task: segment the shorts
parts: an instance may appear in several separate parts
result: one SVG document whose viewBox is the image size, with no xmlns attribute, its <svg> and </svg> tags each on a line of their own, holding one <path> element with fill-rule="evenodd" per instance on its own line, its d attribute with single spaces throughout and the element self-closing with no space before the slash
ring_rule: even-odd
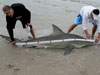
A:
<svg viewBox="0 0 100 75">
<path fill-rule="evenodd" d="M 82 16 L 79 14 L 76 19 L 74 23 L 74 24 L 78 25 L 82 24 Z M 96 26 L 98 26 L 98 21 L 93 21 L 92 24 Z"/>
<path fill-rule="evenodd" d="M 26 28 L 26 24 L 29 23 L 30 23 L 31 17 L 31 13 L 29 12 L 27 12 L 26 15 L 24 15 L 22 19 L 20 19 L 21 22 L 23 26 L 23 28 Z"/>
<path fill-rule="evenodd" d="M 79 14 L 76 19 L 74 23 L 75 24 L 80 25 L 78 24 L 82 24 L 82 16 Z"/>
<path fill-rule="evenodd" d="M 98 21 L 95 21 L 91 23 L 95 26 L 98 26 Z"/>
</svg>

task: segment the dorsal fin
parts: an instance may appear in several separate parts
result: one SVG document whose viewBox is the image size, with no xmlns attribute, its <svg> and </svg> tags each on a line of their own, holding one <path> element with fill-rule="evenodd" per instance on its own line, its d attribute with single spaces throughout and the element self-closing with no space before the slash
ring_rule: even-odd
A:
<svg viewBox="0 0 100 75">
<path fill-rule="evenodd" d="M 64 33 L 61 29 L 56 26 L 57 25 L 52 24 L 53 30 L 52 35 L 64 34 Z"/>
</svg>

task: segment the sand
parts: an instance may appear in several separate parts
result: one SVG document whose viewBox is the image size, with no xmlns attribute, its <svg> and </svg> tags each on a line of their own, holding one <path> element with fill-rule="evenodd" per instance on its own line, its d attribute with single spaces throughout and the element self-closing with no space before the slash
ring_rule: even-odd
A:
<svg viewBox="0 0 100 75">
<path fill-rule="evenodd" d="M 27 48 L 17 47 L 13 46 L 0 37 L 0 75 L 100 75 L 100 49 L 99 45 L 92 46 L 79 49 L 74 49 L 71 54 L 67 55 L 68 56 L 63 56 L 64 50 L 62 49 L 43 49 Z M 97 2 L 100 0 L 87 0 L 89 1 L 85 0 L 28 0 L 0 0 L 0 8 L 1 12 L 0 17 L 0 21 L 1 25 L 0 30 L 0 34 L 7 35 L 8 37 L 8 34 L 6 30 L 6 22 L 4 12 L 3 14 L 2 9 L 3 5 L 7 4 L 11 5 L 13 3 L 22 3 L 31 11 L 32 15 L 31 23 L 34 28 L 34 30 L 37 38 L 38 37 L 49 35 L 52 31 L 52 24 L 55 24 L 65 32 L 67 32 L 67 31 L 70 26 L 74 21 L 81 7 L 85 5 L 93 5 L 98 8 L 100 8 L 100 2 Z M 14 30 L 15 36 L 15 37 L 20 39 L 26 37 L 26 34 L 22 27 L 20 22 L 18 21 L 16 24 L 16 29 Z M 72 33 L 80 35 L 84 37 L 86 37 L 82 29 L 82 26 L 80 25 L 71 32 Z M 92 25 L 88 23 L 87 27 L 90 34 L 91 34 Z M 95 37 L 96 38 L 98 34 L 98 32 L 96 32 Z"/>
</svg>

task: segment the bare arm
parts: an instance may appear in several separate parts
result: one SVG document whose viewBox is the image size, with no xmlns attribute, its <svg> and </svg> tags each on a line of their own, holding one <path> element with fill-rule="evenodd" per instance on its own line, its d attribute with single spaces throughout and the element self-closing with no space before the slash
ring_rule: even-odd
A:
<svg viewBox="0 0 100 75">
<path fill-rule="evenodd" d="M 10 37 L 12 42 L 13 41 L 14 41 L 13 33 L 13 29 L 7 29 Z"/>
<path fill-rule="evenodd" d="M 88 32 L 87 29 L 83 31 L 85 32 L 87 38 L 90 39 L 91 37 Z"/>
</svg>

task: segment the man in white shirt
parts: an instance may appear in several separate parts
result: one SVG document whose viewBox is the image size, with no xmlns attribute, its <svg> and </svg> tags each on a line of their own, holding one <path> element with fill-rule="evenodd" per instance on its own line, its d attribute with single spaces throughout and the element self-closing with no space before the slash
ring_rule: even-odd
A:
<svg viewBox="0 0 100 75">
<path fill-rule="evenodd" d="M 67 33 L 69 33 L 77 26 L 81 24 L 82 24 L 83 29 L 86 35 L 87 39 L 91 39 L 92 38 L 93 40 L 94 36 L 95 32 L 96 32 L 98 26 L 98 31 L 99 29 L 98 34 L 98 36 L 96 40 L 97 43 L 100 39 L 100 17 L 99 10 L 96 8 L 92 6 L 85 6 L 83 7 L 82 7 L 76 19 L 75 23 L 71 25 L 72 26 L 68 29 Z M 89 34 L 86 26 L 87 23 L 92 23 L 93 25 L 92 32 L 92 36 Z"/>
</svg>

